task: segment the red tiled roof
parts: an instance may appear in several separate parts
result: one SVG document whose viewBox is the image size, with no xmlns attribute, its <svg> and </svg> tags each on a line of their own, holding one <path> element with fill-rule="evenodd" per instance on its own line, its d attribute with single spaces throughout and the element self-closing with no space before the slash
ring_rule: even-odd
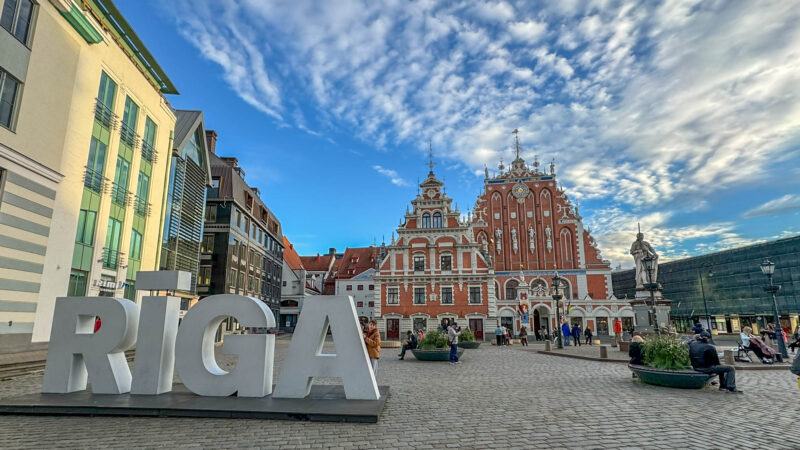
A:
<svg viewBox="0 0 800 450">
<path fill-rule="evenodd" d="M 300 256 L 300 260 L 304 268 L 308 271 L 322 271 L 326 272 L 329 271 L 333 260 L 335 259 L 334 255 L 327 254 L 325 255 L 319 255 L 314 256 Z"/>
<path fill-rule="evenodd" d="M 284 249 L 284 259 L 289 267 L 293 270 L 300 270 L 304 269 L 302 262 L 300 257 L 287 238 L 283 235 Z"/>
<path fill-rule="evenodd" d="M 336 277 L 340 279 L 346 279 L 351 278 L 371 268 L 376 268 L 377 260 L 379 253 L 379 248 L 372 247 L 351 248 L 347 248 L 339 266 Z"/>
</svg>

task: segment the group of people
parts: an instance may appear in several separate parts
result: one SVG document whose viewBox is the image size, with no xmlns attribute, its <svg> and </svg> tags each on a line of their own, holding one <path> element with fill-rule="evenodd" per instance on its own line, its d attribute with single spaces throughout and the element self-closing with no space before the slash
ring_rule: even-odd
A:
<svg viewBox="0 0 800 450">
<path fill-rule="evenodd" d="M 571 338 L 573 346 L 582 346 L 581 340 L 583 336 L 585 339 L 585 344 L 592 345 L 593 331 L 588 327 L 583 331 L 579 323 L 574 323 L 571 328 L 569 323 L 565 321 L 561 326 L 562 335 L 564 338 L 563 345 L 568 346 L 570 345 L 570 338 Z"/>
</svg>

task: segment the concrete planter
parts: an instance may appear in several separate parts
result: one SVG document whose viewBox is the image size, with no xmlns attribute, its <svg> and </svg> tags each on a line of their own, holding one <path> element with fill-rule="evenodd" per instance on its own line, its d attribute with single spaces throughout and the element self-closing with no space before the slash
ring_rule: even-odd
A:
<svg viewBox="0 0 800 450">
<path fill-rule="evenodd" d="M 411 351 L 414 355 L 417 360 L 424 361 L 449 361 L 450 350 L 448 349 L 423 350 L 417 349 L 412 349 Z M 456 353 L 460 359 L 464 351 L 462 348 L 458 348 Z"/>
<path fill-rule="evenodd" d="M 682 370 L 678 371 L 657 369 L 650 367 L 628 364 L 629 369 L 636 374 L 643 383 L 661 386 L 688 389 L 699 389 L 705 386 L 712 375 L 698 372 L 691 370 Z"/>
<path fill-rule="evenodd" d="M 458 345 L 459 348 L 468 349 L 475 349 L 479 347 L 481 343 L 482 342 L 476 341 L 470 341 L 466 342 L 459 342 Z"/>
</svg>

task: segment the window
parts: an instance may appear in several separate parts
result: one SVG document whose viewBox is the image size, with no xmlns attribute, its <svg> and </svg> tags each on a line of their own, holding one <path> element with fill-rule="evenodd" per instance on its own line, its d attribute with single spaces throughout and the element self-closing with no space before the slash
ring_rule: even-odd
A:
<svg viewBox="0 0 800 450">
<path fill-rule="evenodd" d="M 518 282 L 515 280 L 510 280 L 506 285 L 506 294 L 505 299 L 509 300 L 516 299 Z"/>
<path fill-rule="evenodd" d="M 241 228 L 242 222 L 242 216 L 240 211 L 236 210 L 236 224 L 237 228 Z"/>
<path fill-rule="evenodd" d="M 217 218 L 217 206 L 215 205 L 208 205 L 206 206 L 205 215 L 205 221 L 208 222 L 216 222 Z"/>
<path fill-rule="evenodd" d="M 78 218 L 78 227 L 76 235 L 76 243 L 84 244 L 89 246 L 93 245 L 94 232 L 97 212 L 88 210 L 80 210 Z"/>
<path fill-rule="evenodd" d="M 429 213 L 424 213 L 422 217 L 422 228 L 430 228 L 431 226 L 431 217 Z"/>
<path fill-rule="evenodd" d="M 129 251 L 129 255 L 130 259 L 137 260 L 141 260 L 142 240 L 142 234 L 135 230 L 132 229 L 130 246 Z"/>
<path fill-rule="evenodd" d="M 346 290 L 348 291 L 352 291 L 352 285 L 346 285 Z"/>
<path fill-rule="evenodd" d="M 437 212 L 433 214 L 433 228 L 442 228 L 442 216 L 440 212 Z"/>
<path fill-rule="evenodd" d="M 358 285 L 357 288 L 357 290 L 362 291 L 364 290 L 364 286 L 362 285 Z"/>
<path fill-rule="evenodd" d="M 150 177 L 146 174 L 142 172 L 139 172 L 135 205 L 135 213 L 142 216 L 147 214 L 148 207 L 147 203 L 149 192 Z"/>
<path fill-rule="evenodd" d="M 445 305 L 448 304 L 453 304 L 453 288 L 451 287 L 442 287 L 441 290 L 441 304 Z"/>
<path fill-rule="evenodd" d="M 238 273 L 235 269 L 231 269 L 230 271 L 229 282 L 230 287 L 235 288 L 238 277 Z"/>
<path fill-rule="evenodd" d="M 85 272 L 72 269 L 70 273 L 68 290 L 67 296 L 86 296 L 86 289 L 87 273 Z"/>
<path fill-rule="evenodd" d="M 249 234 L 250 232 L 250 220 L 249 218 L 245 218 L 245 223 L 244 232 L 245 234 Z"/>
<path fill-rule="evenodd" d="M 448 271 L 452 270 L 452 257 L 449 255 L 442 255 L 440 259 L 440 269 L 443 271 Z"/>
<path fill-rule="evenodd" d="M 231 252 L 232 258 L 238 258 L 239 241 L 233 238 L 233 242 L 231 248 Z"/>
<path fill-rule="evenodd" d="M 370 301 L 369 303 L 368 301 L 368 306 L 370 307 L 374 307 L 374 301 Z"/>
<path fill-rule="evenodd" d="M 201 253 L 209 254 L 213 253 L 214 247 L 214 235 L 204 235 L 201 245 Z"/>
<path fill-rule="evenodd" d="M 387 304 L 399 304 L 399 289 L 397 288 L 387 288 Z"/>
<path fill-rule="evenodd" d="M 368 290 L 372 291 L 373 289 L 374 291 L 374 285 L 369 285 L 368 288 Z"/>
<path fill-rule="evenodd" d="M 469 303 L 472 304 L 480 304 L 481 302 L 481 288 L 479 287 L 470 287 L 469 290 Z"/>
<path fill-rule="evenodd" d="M 359 301 L 358 303 L 357 301 L 357 307 L 363 307 L 363 301 Z"/>
<path fill-rule="evenodd" d="M 210 285 L 211 272 L 212 268 L 209 266 L 201 266 L 198 271 L 197 284 L 199 285 L 206 286 Z"/>
<path fill-rule="evenodd" d="M 421 256 L 414 256 L 414 271 L 424 271 L 425 269 L 425 263 L 424 256 L 419 255 Z"/>
<path fill-rule="evenodd" d="M 244 272 L 240 272 L 238 275 L 237 288 L 244 291 L 246 279 L 246 275 Z"/>
<path fill-rule="evenodd" d="M 5 0 L 0 18 L 0 25 L 4 28 L 23 44 L 28 44 L 28 34 L 30 27 L 31 18 L 33 10 L 33 4 L 31 0 Z"/>
<path fill-rule="evenodd" d="M 19 94 L 21 83 L 12 77 L 0 68 L 0 125 L 11 130 L 13 128 L 13 124 L 15 112 L 15 104 L 17 101 Z"/>
<path fill-rule="evenodd" d="M 425 303 L 425 288 L 414 288 L 414 304 L 417 305 L 424 305 Z"/>
</svg>

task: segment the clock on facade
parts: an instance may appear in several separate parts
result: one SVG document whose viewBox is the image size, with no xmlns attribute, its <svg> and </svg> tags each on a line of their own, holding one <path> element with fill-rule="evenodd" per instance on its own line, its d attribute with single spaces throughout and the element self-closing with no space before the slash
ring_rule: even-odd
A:
<svg viewBox="0 0 800 450">
<path fill-rule="evenodd" d="M 512 189 L 512 191 L 513 195 L 519 199 L 526 197 L 530 191 L 529 187 L 526 185 L 522 183 L 517 183 Z"/>
</svg>

